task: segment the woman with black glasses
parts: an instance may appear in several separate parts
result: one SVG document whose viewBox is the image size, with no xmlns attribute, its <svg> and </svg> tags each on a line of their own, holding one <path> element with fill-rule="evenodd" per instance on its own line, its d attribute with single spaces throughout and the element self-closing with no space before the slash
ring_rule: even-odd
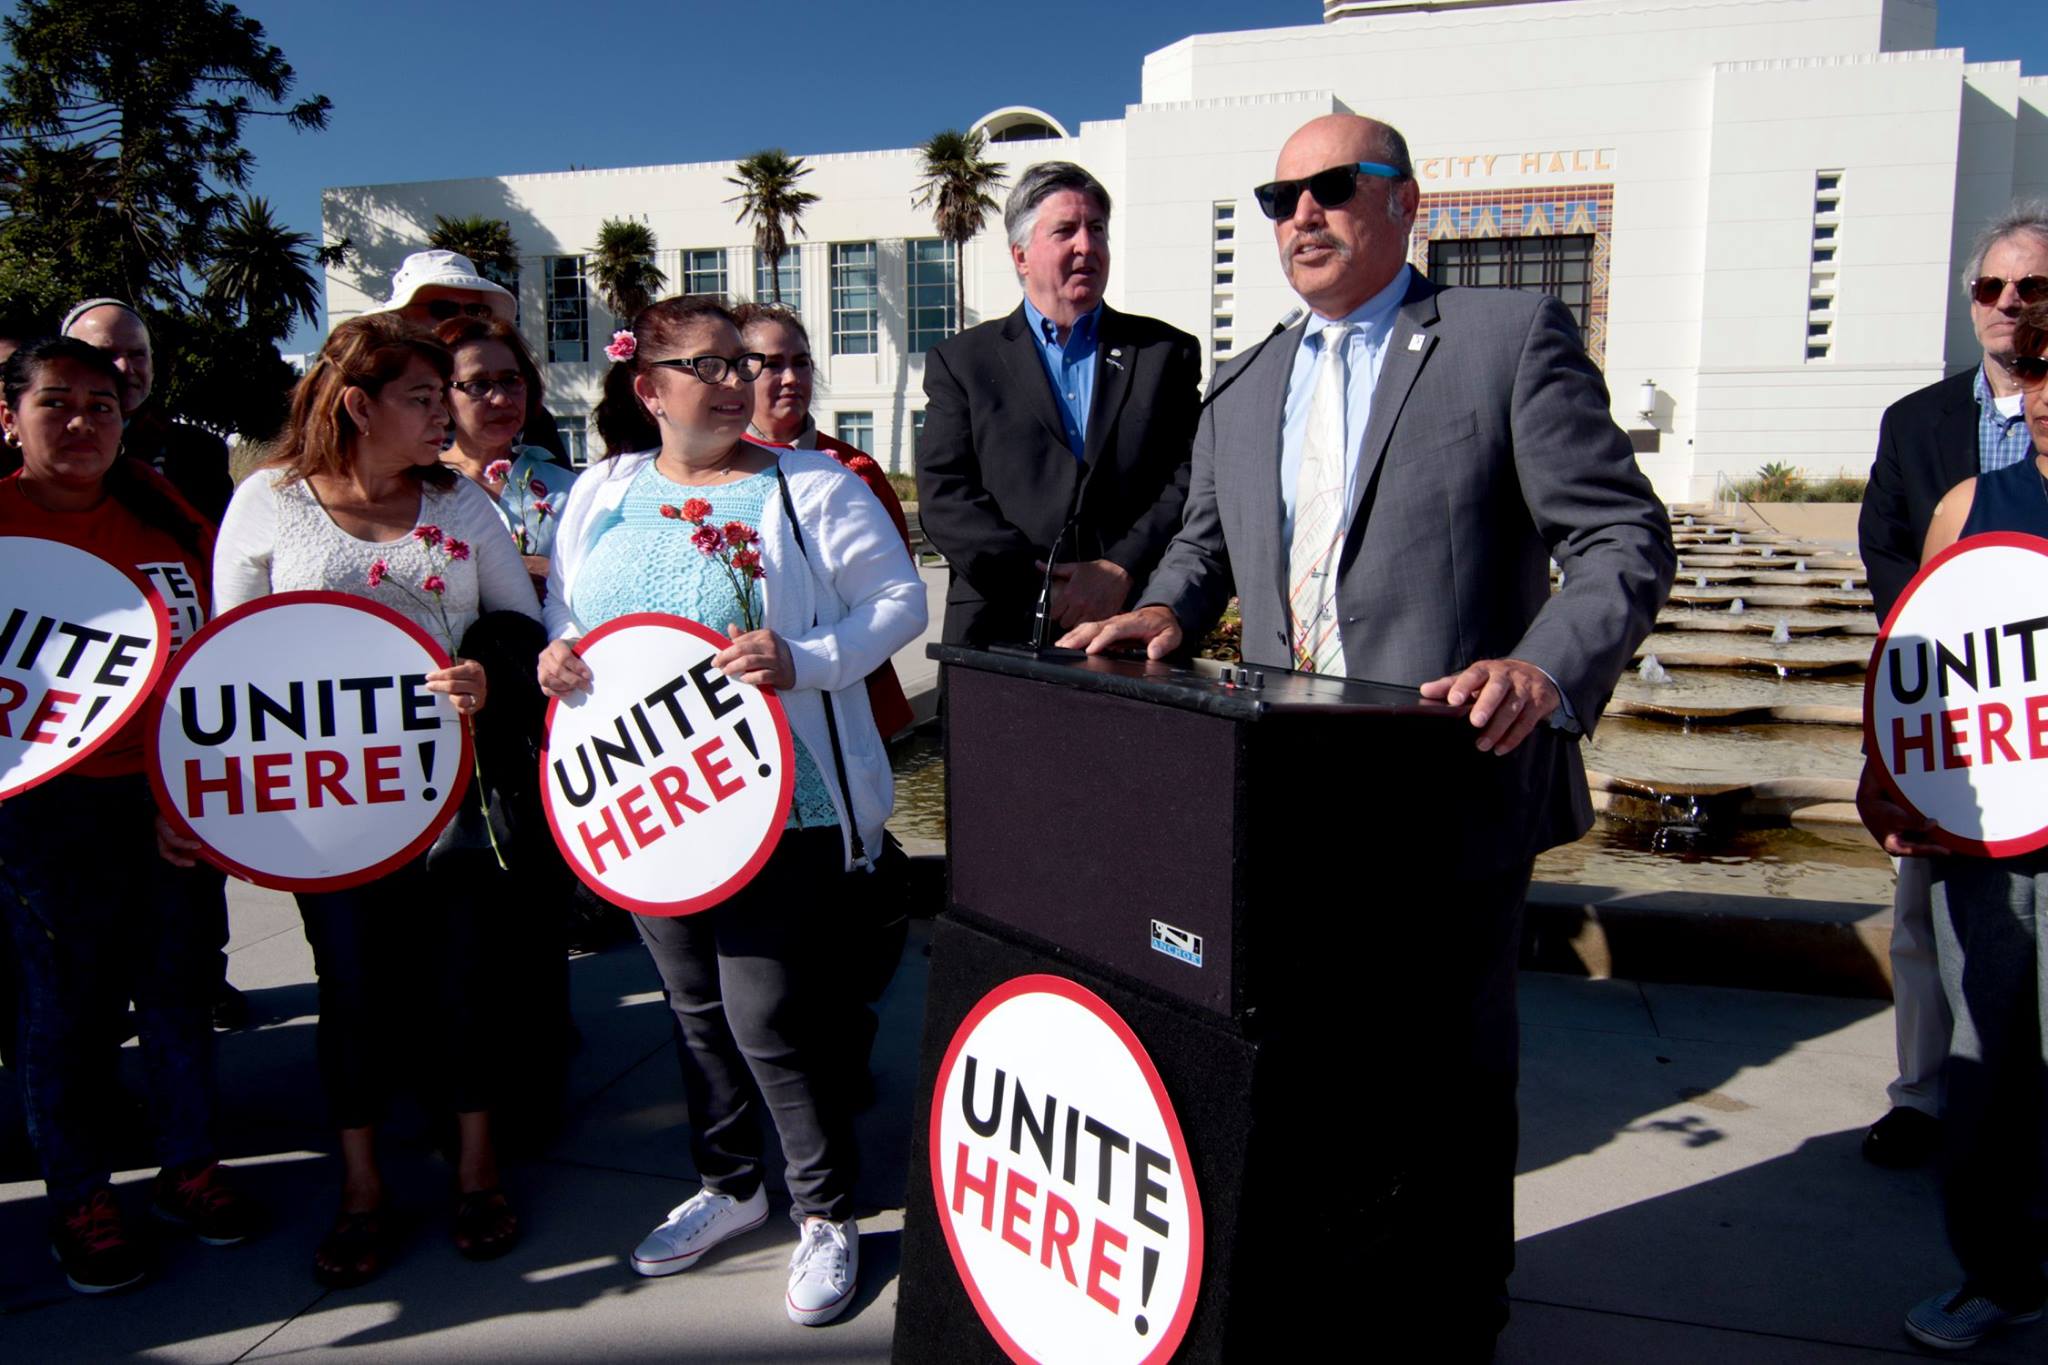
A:
<svg viewBox="0 0 2048 1365">
<path fill-rule="evenodd" d="M 759 531 L 758 629 L 738 633 L 714 661 L 729 677 L 777 690 L 796 740 L 795 793 L 788 824 L 766 866 L 736 895 L 709 910 L 678 918 L 636 917 L 679 1027 L 693 1157 L 703 1190 L 672 1210 L 633 1252 L 634 1270 L 653 1277 L 687 1269 L 718 1243 L 759 1226 L 768 1217 L 756 1096 L 777 1127 L 800 1236 L 789 1274 L 786 1312 L 797 1323 L 816 1326 L 842 1313 L 854 1294 L 859 1247 L 852 1203 L 856 1168 L 843 1041 L 858 1008 L 844 973 L 848 876 L 880 842 L 893 797 L 891 774 L 865 689 L 864 678 L 924 628 L 925 593 L 894 526 L 861 481 L 823 453 L 766 447 L 745 438 L 763 355 L 745 352 L 732 314 L 709 298 L 672 298 L 643 310 L 607 351 L 616 362 L 599 422 L 626 446 L 580 476 L 559 526 L 545 612 L 552 642 L 540 659 L 540 683 L 558 697 L 590 685 L 591 674 L 569 643 L 587 629 L 632 612 L 665 612 L 720 627 L 740 616 L 730 579 L 698 549 L 672 513 L 695 502 L 708 525 L 740 522 Z"/>
<path fill-rule="evenodd" d="M 454 440 L 441 459 L 491 494 L 537 588 L 545 584 L 557 518 L 575 474 L 545 449 L 521 443 L 530 410 L 541 401 L 542 378 L 516 327 L 496 318 L 461 317 L 442 323 L 436 333 L 454 358 L 449 399 Z"/>
</svg>

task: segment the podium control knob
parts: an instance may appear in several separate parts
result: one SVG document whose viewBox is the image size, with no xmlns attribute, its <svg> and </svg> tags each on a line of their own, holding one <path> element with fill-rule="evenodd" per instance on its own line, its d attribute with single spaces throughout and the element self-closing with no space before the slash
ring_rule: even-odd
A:
<svg viewBox="0 0 2048 1365">
<path fill-rule="evenodd" d="M 1251 675 L 1251 687 L 1255 689 L 1262 689 L 1265 684 L 1265 676 L 1263 671 L 1254 671 Z"/>
</svg>

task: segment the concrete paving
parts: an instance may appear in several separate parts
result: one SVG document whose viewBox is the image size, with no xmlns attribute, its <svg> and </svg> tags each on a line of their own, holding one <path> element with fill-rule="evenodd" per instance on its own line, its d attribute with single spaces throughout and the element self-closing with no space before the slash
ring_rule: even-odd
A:
<svg viewBox="0 0 2048 1365">
<path fill-rule="evenodd" d="M 877 1102 L 862 1119 L 862 1297 L 844 1321 L 820 1330 L 791 1326 L 780 1305 L 792 1227 L 781 1218 L 688 1273 L 656 1282 L 634 1276 L 624 1259 L 643 1232 L 693 1189 L 669 1031 L 650 964 L 633 943 L 574 960 L 570 968 L 583 1046 L 572 1069 L 569 1122 L 540 1150 L 507 1171 L 528 1235 L 513 1255 L 485 1266 L 461 1261 L 445 1238 L 449 1175 L 416 1121 L 395 1123 L 386 1158 L 409 1234 L 394 1266 L 371 1286 L 324 1292 L 309 1277 L 310 1253 L 331 1211 L 336 1177 L 315 1078 L 311 959 L 287 898 L 236 886 L 230 972 L 257 1010 L 257 1026 L 221 1039 L 227 1145 L 248 1187 L 274 1211 L 274 1227 L 256 1244 L 221 1251 L 161 1236 L 159 1277 L 132 1293 L 93 1300 L 71 1295 L 44 1252 L 40 1205 L 11 1092 L 0 1103 L 0 1359 L 24 1362 L 134 1360 L 212 1362 L 264 1359 L 440 1361 L 886 1359 L 893 1322 L 915 1052 L 927 971 L 919 932 L 883 1009 Z M 1912 1356 L 1897 1323 L 1911 1301 L 1955 1280 L 1930 1174 L 1878 1172 L 1857 1157 L 1860 1130 L 1880 1112 L 1891 1065 L 1891 1013 L 1881 1002 L 1526 973 L 1520 1242 L 1513 1323 L 1500 1348 L 1502 1362 L 1864 1362 Z M 1964 1359 L 2020 1363 L 2048 1355 L 2048 1328 L 2034 1327 Z M 139 1208 L 146 1169 L 123 1175 L 124 1195 Z M 1310 1261 L 1342 1276 L 1331 1250 Z M 1348 1328 L 1369 1342 L 1370 1326 L 1351 1314 Z"/>
</svg>

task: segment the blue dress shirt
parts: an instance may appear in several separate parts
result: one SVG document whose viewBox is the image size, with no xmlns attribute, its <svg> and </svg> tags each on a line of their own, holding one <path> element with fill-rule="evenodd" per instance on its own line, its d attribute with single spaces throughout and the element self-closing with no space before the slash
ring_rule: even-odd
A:
<svg viewBox="0 0 2048 1365">
<path fill-rule="evenodd" d="M 1399 304 L 1411 284 L 1411 268 L 1405 265 L 1385 288 L 1342 319 L 1323 319 L 1311 314 L 1294 358 L 1284 405 L 1280 481 L 1282 504 L 1281 545 L 1291 545 L 1296 495 L 1315 371 L 1322 351 L 1321 329 L 1333 322 L 1349 322 L 1355 327 L 1346 340 L 1347 382 L 1345 410 L 1345 456 L 1347 508 L 1354 505 L 1358 492 L 1355 483 L 1363 437 L 1370 414 L 1373 391 L 1379 378 Z"/>
<path fill-rule="evenodd" d="M 1056 324 L 1041 314 L 1027 298 L 1024 303 L 1028 325 L 1037 344 L 1037 352 L 1050 381 L 1070 449 L 1078 461 L 1084 457 L 1087 422 L 1093 395 L 1100 305 L 1075 321 L 1064 344 L 1060 343 Z"/>
<path fill-rule="evenodd" d="M 1981 363 L 1974 376 L 1973 393 L 1979 406 L 1978 441 L 1980 474 L 1987 474 L 2029 458 L 2034 452 L 2024 412 L 2020 411 L 2009 417 L 1999 411 Z"/>
</svg>

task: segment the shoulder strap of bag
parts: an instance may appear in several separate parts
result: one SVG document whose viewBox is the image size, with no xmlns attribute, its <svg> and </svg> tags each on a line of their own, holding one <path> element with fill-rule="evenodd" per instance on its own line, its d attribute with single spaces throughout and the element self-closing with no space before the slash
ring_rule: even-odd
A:
<svg viewBox="0 0 2048 1365">
<path fill-rule="evenodd" d="M 854 866 L 865 868 L 872 866 L 853 810 L 853 806 L 837 721 L 833 695 L 829 689 L 820 689 L 824 704 L 824 708 L 835 771 L 851 837 Z M 782 507 L 796 543 L 808 566 L 811 562 L 786 477 L 778 460 L 775 470 Z M 815 608 L 812 626 L 819 624 Z"/>
</svg>

